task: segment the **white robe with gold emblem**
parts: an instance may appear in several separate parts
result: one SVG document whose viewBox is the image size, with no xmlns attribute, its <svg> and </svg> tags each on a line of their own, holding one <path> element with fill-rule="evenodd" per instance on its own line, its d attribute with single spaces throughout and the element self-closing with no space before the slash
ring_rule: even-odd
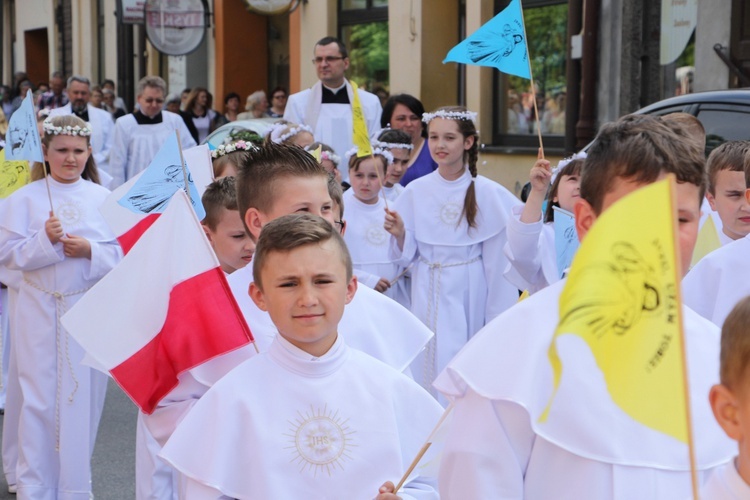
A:
<svg viewBox="0 0 750 500">
<path fill-rule="evenodd" d="M 181 423 L 160 454 L 187 479 L 183 497 L 198 500 L 228 497 L 240 499 L 272 498 L 297 499 L 368 499 L 377 496 L 379 487 L 386 481 L 398 482 L 442 414 L 442 409 L 432 397 L 410 379 L 373 358 L 348 347 L 340 336 L 326 355 L 316 359 L 278 336 L 268 351 L 243 363 L 223 378 L 206 393 Z M 414 472 L 398 494 L 405 499 L 438 499 L 434 478 L 424 477 Z"/>
<path fill-rule="evenodd" d="M 411 182 L 391 207 L 403 217 L 406 233 L 403 251 L 398 250 L 395 239 L 391 237 L 391 257 L 402 266 L 408 266 L 413 260 L 411 287 L 411 311 L 435 333 L 434 341 L 412 367 L 415 378 L 428 390 L 434 378 L 447 363 L 484 324 L 515 303 L 518 298 L 517 288 L 508 282 L 503 275 L 508 262 L 502 250 L 506 242 L 506 225 L 512 208 L 522 202 L 500 185 L 480 175 L 473 181 L 467 168 L 461 177 L 452 181 L 445 180 L 437 170 Z M 476 196 L 479 209 L 476 221 L 477 227 L 470 229 L 462 212 L 466 190 L 471 182 L 475 182 Z"/>
<path fill-rule="evenodd" d="M 52 245 L 43 229 L 50 210 L 45 180 L 36 181 L 15 192 L 0 206 L 0 263 L 23 272 L 14 319 L 14 338 L 19 382 L 23 400 L 20 414 L 17 480 L 19 498 L 47 499 L 62 498 L 88 500 L 91 488 L 90 461 L 107 386 L 107 375 L 80 364 L 85 352 L 59 324 L 59 317 L 118 262 L 122 255 L 120 248 L 98 209 L 110 191 L 83 178 L 72 184 L 62 184 L 49 177 L 54 212 L 61 222 L 65 233 L 86 238 L 91 244 L 91 259 L 64 257 L 62 242 Z"/>
</svg>

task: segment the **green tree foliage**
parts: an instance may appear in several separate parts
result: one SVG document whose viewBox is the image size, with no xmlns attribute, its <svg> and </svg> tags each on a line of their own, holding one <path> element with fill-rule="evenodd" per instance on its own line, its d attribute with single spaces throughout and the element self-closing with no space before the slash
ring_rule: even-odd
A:
<svg viewBox="0 0 750 500">
<path fill-rule="evenodd" d="M 387 88 L 388 84 L 389 55 L 388 48 L 388 22 L 374 22 L 372 23 L 354 25 L 346 28 L 349 51 L 350 67 L 349 72 L 350 78 L 357 82 L 360 86 L 371 89 L 378 84 Z"/>
<path fill-rule="evenodd" d="M 567 21 L 568 11 L 567 3 L 524 9 L 524 18 L 533 78 L 539 89 L 544 95 L 553 95 L 566 90 Z M 510 77 L 510 87 L 519 90 L 528 88 L 528 81 L 517 77 Z"/>
</svg>

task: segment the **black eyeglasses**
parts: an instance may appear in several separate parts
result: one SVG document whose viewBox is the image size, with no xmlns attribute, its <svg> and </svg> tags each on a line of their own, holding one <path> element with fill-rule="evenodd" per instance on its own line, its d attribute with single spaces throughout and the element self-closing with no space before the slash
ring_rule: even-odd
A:
<svg viewBox="0 0 750 500">
<path fill-rule="evenodd" d="M 318 65 L 323 63 L 324 62 L 331 64 L 334 62 L 339 61 L 344 59 L 344 57 L 338 56 L 328 56 L 326 57 L 317 57 L 312 60 L 313 63 Z"/>
<path fill-rule="evenodd" d="M 278 94 L 280 95 L 275 95 L 271 97 L 274 99 L 286 99 L 287 96 L 282 94 Z"/>
<path fill-rule="evenodd" d="M 345 222 L 342 220 L 334 220 L 334 223 L 338 226 L 339 230 L 339 234 L 340 233 L 344 230 Z"/>
<path fill-rule="evenodd" d="M 163 104 L 165 101 L 164 99 L 160 98 L 144 98 L 145 103 L 150 104 L 155 103 L 159 104 Z"/>
</svg>

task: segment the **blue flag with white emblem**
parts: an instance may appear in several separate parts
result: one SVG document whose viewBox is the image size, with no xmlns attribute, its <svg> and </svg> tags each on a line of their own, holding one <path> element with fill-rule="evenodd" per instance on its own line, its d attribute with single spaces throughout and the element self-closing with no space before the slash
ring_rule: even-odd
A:
<svg viewBox="0 0 750 500">
<path fill-rule="evenodd" d="M 187 164 L 182 164 L 179 141 L 176 132 L 171 134 L 143 173 L 130 190 L 117 202 L 122 206 L 136 213 L 150 214 L 163 212 L 176 191 L 185 189 L 185 176 L 188 180 L 188 189 L 191 203 L 199 220 L 204 220 L 206 213 L 188 168 Z"/>
<path fill-rule="evenodd" d="M 34 107 L 32 99 L 32 92 L 28 91 L 20 106 L 12 115 L 9 121 L 6 135 L 5 156 L 5 160 L 28 160 L 32 162 L 44 162 L 40 136 L 37 125 Z"/>
<path fill-rule="evenodd" d="M 511 0 L 510 4 L 497 15 L 460 43 L 450 50 L 443 62 L 455 62 L 474 65 L 495 67 L 501 72 L 529 79 L 531 78 L 528 57 L 528 48 L 523 21 L 521 0 Z"/>
</svg>

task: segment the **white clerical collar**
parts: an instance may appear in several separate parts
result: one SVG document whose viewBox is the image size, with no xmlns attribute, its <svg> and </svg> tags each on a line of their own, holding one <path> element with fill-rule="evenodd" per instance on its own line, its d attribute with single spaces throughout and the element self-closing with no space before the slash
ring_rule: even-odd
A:
<svg viewBox="0 0 750 500">
<path fill-rule="evenodd" d="M 323 88 L 324 87 L 329 90 L 334 94 L 336 94 L 342 89 L 346 86 L 346 80 L 344 80 L 344 82 L 338 87 L 334 88 L 327 86 L 323 84 Z"/>
<path fill-rule="evenodd" d="M 324 361 L 335 356 L 342 347 L 343 343 L 341 336 L 337 334 L 337 339 L 328 351 L 321 356 L 317 357 L 312 355 L 296 346 L 279 334 L 276 339 L 284 350 L 296 358 L 306 361 Z"/>
</svg>

